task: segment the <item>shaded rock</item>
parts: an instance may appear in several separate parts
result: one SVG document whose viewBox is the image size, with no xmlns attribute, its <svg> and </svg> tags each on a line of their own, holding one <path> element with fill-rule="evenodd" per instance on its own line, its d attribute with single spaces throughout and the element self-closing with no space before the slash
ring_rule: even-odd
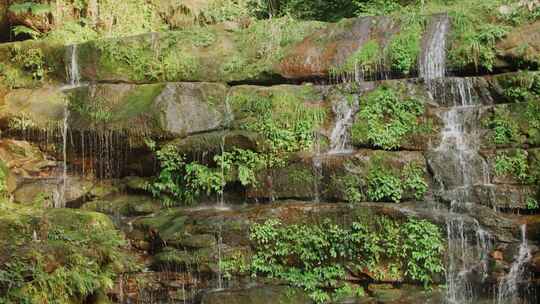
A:
<svg viewBox="0 0 540 304">
<path fill-rule="evenodd" d="M 150 182 L 150 179 L 137 176 L 129 176 L 127 177 L 126 177 L 122 180 L 125 184 L 127 188 L 128 189 L 136 192 L 145 191 L 146 191 L 148 183 Z"/>
<path fill-rule="evenodd" d="M 394 304 L 411 304 L 420 303 L 431 304 L 442 303 L 444 296 L 444 290 L 437 288 L 430 290 L 424 289 L 421 287 L 409 285 L 401 285 L 398 289 L 383 285 L 370 284 L 368 288 L 371 288 L 373 297 L 377 300 L 377 303 Z"/>
<path fill-rule="evenodd" d="M 213 156 L 222 152 L 222 147 L 226 151 L 231 151 L 236 148 L 243 149 L 248 149 L 256 151 L 260 151 L 260 147 L 259 143 L 260 137 L 257 133 L 240 130 L 235 130 L 231 131 L 218 131 L 194 135 L 179 139 L 174 140 L 168 143 L 175 146 L 179 152 L 186 154 L 197 155 L 205 155 L 209 160 L 213 159 Z"/>
<path fill-rule="evenodd" d="M 303 291 L 285 286 L 256 286 L 258 287 L 236 290 L 228 290 L 205 293 L 202 297 L 201 304 L 265 304 L 269 302 L 269 300 L 274 303 L 293 304 L 307 304 L 312 302 Z"/>
<path fill-rule="evenodd" d="M 117 195 L 109 196 L 90 201 L 86 203 L 81 207 L 82 209 L 105 213 L 109 215 L 116 216 L 120 215 L 123 216 L 137 216 L 150 214 L 159 210 L 161 206 L 159 202 L 148 196 L 138 195 L 125 195 L 119 194 Z"/>
<path fill-rule="evenodd" d="M 156 106 L 160 108 L 160 123 L 168 132 L 178 135 L 190 134 L 213 130 L 223 127 L 226 122 L 227 116 L 225 104 L 226 87 L 218 84 L 192 84 L 187 83 L 183 84 L 168 84 L 156 99 Z"/>
<path fill-rule="evenodd" d="M 247 195 L 253 198 L 264 198 L 285 199 L 289 198 L 306 199 L 314 199 L 318 194 L 317 184 L 322 176 L 317 176 L 313 169 L 312 164 L 309 160 L 301 160 L 290 163 L 284 168 L 280 168 L 265 170 L 257 174 L 258 186 L 249 188 Z"/>
<path fill-rule="evenodd" d="M 475 197 L 478 197 L 477 202 L 487 206 L 499 209 L 528 209 L 528 200 L 535 197 L 537 192 L 537 186 L 519 185 L 497 184 L 499 185 L 476 186 L 474 187 Z"/>
<path fill-rule="evenodd" d="M 173 240 L 169 239 L 166 244 L 177 248 L 211 248 L 215 247 L 217 243 L 215 235 L 211 234 L 197 234 L 193 235 L 185 235 L 177 238 Z"/>
<path fill-rule="evenodd" d="M 536 273 L 540 273 L 540 252 L 536 252 L 532 258 L 531 261 L 531 265 Z"/>
<path fill-rule="evenodd" d="M 13 192 L 14 201 L 26 204 L 38 203 L 41 206 L 54 206 L 63 191 L 63 196 L 66 204 L 70 204 L 70 202 L 77 201 L 82 199 L 89 194 L 94 185 L 94 181 L 88 180 L 79 177 L 71 176 L 68 179 L 68 187 L 63 188 L 63 180 L 57 177 L 53 178 L 27 178 L 22 180 L 22 181 Z"/>
</svg>

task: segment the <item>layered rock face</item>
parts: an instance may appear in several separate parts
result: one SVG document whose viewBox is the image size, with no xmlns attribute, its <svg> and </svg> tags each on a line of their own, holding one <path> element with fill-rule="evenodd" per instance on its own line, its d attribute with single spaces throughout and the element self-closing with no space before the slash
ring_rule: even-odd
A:
<svg viewBox="0 0 540 304">
<path fill-rule="evenodd" d="M 386 50 L 404 25 L 388 17 L 369 17 L 346 20 L 333 24 L 285 20 L 231 31 L 222 25 L 93 42 L 67 47 L 28 42 L 0 46 L 0 53 L 5 54 L 5 69 L 21 72 L 3 75 L 0 91 L 0 162 L 9 198 L 18 204 L 82 208 L 81 214 L 107 213 L 129 241 L 129 247 L 149 271 L 122 271 L 113 288 L 97 287 L 85 300 L 95 302 L 106 292 L 116 302 L 268 303 L 268 297 L 290 303 L 326 302 L 316 297 L 319 290 L 348 288 L 346 295 L 335 300 L 341 303 L 457 303 L 535 301 L 531 292 L 538 289 L 540 145 L 540 73 L 533 71 L 515 72 L 517 57 L 523 66 L 534 68 L 535 24 L 511 34 L 498 45 L 502 51 L 493 70 L 504 73 L 463 77 L 470 69 L 451 71 L 452 63 L 441 44 L 451 33 L 451 21 L 445 14 L 431 17 L 419 40 L 422 45 L 417 62 L 398 70 L 390 58 L 379 58 L 373 63 L 361 59 L 366 49 Z M 343 275 L 328 274 L 328 285 L 309 287 L 291 284 L 295 273 L 282 278 L 252 261 L 265 257 L 268 264 L 282 258 L 281 270 L 303 264 L 311 256 L 295 256 L 296 251 L 319 242 L 309 243 L 309 235 L 326 230 L 321 243 L 340 244 L 340 253 L 329 253 L 314 264 L 339 267 Z M 205 173 L 181 186 L 203 185 L 217 175 L 217 188 L 197 190 L 196 206 L 188 206 L 191 197 L 176 195 L 165 184 L 168 173 L 183 172 L 180 163 Z M 440 254 L 446 273 L 434 261 L 427 277 L 414 276 L 412 247 L 441 242 Z M 273 234 L 261 243 L 257 230 L 269 220 L 278 220 L 280 224 L 264 226 L 272 232 L 279 227 L 307 238 L 293 249 L 272 243 Z M 346 238 L 364 228 L 371 237 L 360 242 L 378 247 L 367 254 L 347 247 L 358 240 Z M 44 65 L 28 65 L 23 58 L 40 49 Z M 280 258 L 263 256 L 261 248 L 292 250 Z M 446 288 L 422 291 L 418 284 L 446 284 Z M 523 40 L 530 42 L 526 57 L 515 50 Z M 172 147 L 177 156 L 169 160 L 166 147 Z M 428 257 L 420 257 L 422 270 L 428 263 Z M 407 243 L 417 232 L 418 238 L 413 246 Z M 61 221 L 51 215 L 51 226 Z M 273 35 L 260 37 L 263 30 Z M 275 247 L 260 247 L 271 242 Z"/>
</svg>

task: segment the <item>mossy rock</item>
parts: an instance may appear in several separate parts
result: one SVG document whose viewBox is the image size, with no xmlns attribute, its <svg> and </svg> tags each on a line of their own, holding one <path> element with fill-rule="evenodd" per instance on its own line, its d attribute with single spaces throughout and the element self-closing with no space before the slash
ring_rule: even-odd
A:
<svg viewBox="0 0 540 304">
<path fill-rule="evenodd" d="M 540 21 L 528 24 L 524 24 L 514 29 L 501 41 L 497 44 L 498 54 L 501 59 L 511 62 L 510 64 L 517 62 L 527 63 L 538 66 L 540 63 Z"/>
<path fill-rule="evenodd" d="M 211 248 L 215 247 L 217 243 L 216 238 L 214 234 L 185 234 L 187 235 L 180 236 L 174 239 L 168 239 L 167 244 L 176 248 L 196 248 L 194 249 L 201 248 Z"/>
<path fill-rule="evenodd" d="M 163 269 L 173 271 L 192 271 L 200 273 L 210 273 L 217 272 L 217 261 L 216 257 L 217 253 L 217 249 L 206 248 L 193 251 L 180 250 L 166 247 L 159 253 L 154 256 L 152 267 L 155 269 Z"/>
<path fill-rule="evenodd" d="M 78 55 L 83 78 L 90 80 L 137 82 L 162 81 L 228 81 L 265 80 L 274 78 L 276 73 L 272 66 L 278 63 L 284 50 L 287 46 L 302 40 L 306 36 L 317 29 L 319 23 L 296 21 L 287 18 L 262 21 L 257 21 L 248 28 L 230 32 L 219 26 L 197 27 L 188 27 L 178 31 L 163 33 L 153 33 L 114 40 L 104 40 L 91 42 L 80 45 Z M 269 28 L 280 32 L 276 40 L 268 41 L 265 36 Z M 262 55 L 258 50 L 265 50 Z"/>
<path fill-rule="evenodd" d="M 371 179 L 377 179 L 382 176 L 389 179 L 394 180 L 397 184 L 391 188 L 398 190 L 398 185 L 400 196 L 399 201 L 405 201 L 423 199 L 418 197 L 415 190 L 407 188 L 406 184 L 408 168 L 413 168 L 417 171 L 418 177 L 425 183 L 426 189 L 428 180 L 427 169 L 424 157 L 421 152 L 407 151 L 392 152 L 388 151 L 362 149 L 353 154 L 345 157 L 337 155 L 324 158 L 322 164 L 323 179 L 321 183 L 322 196 L 330 200 L 358 202 L 374 200 L 372 196 L 370 199 L 369 189 L 373 189 L 377 184 Z M 377 201 L 392 202 L 388 196 Z"/>
<path fill-rule="evenodd" d="M 20 42 L 5 43 L 0 45 L 0 63 L 3 67 L 0 71 L 0 86 L 5 86 L 11 88 L 32 88 L 44 86 L 51 83 L 56 84 L 63 83 L 65 79 L 65 57 L 66 51 L 63 45 L 54 42 L 34 40 L 28 40 Z"/>
<path fill-rule="evenodd" d="M 45 209 L 18 205 L 0 201 L 0 230 L 10 233 L 0 233 L 0 259 L 10 272 L 14 274 L 24 272 L 24 275 L 13 279 L 13 288 L 3 295 L 8 301 L 23 302 L 29 299 L 47 302 L 61 300 L 66 303 L 83 302 L 96 293 L 106 292 L 101 280 L 113 281 L 118 273 L 136 270 L 132 259 L 123 249 L 124 241 L 106 214 L 70 209 Z M 35 280 L 43 280 L 49 283 L 45 285 L 35 284 Z M 86 284 L 84 290 L 79 283 L 83 280 Z M 75 290 L 77 295 L 72 294 Z"/>
<path fill-rule="evenodd" d="M 214 155 L 222 153 L 222 148 L 225 151 L 232 151 L 237 148 L 240 149 L 247 149 L 255 151 L 260 151 L 264 148 L 260 146 L 262 139 L 260 135 L 254 132 L 239 130 L 233 130 L 229 131 L 216 131 L 203 134 L 197 134 L 186 137 L 173 140 L 167 143 L 175 146 L 177 148 L 178 152 L 189 155 L 199 155 L 206 154 L 210 160 Z"/>
<path fill-rule="evenodd" d="M 138 195 L 116 195 L 102 198 L 85 203 L 82 207 L 83 210 L 89 210 L 103 213 L 114 216 L 120 215 L 125 216 L 138 216 L 151 214 L 159 210 L 161 206 L 159 202 L 148 196 Z"/>
<path fill-rule="evenodd" d="M 267 169 L 257 173 L 257 185 L 248 189 L 248 196 L 254 198 L 259 198 L 290 199 L 294 198 L 299 199 L 311 199 L 315 198 L 318 184 L 323 176 L 317 176 L 312 164 L 309 160 L 289 162 L 284 168 Z"/>
<path fill-rule="evenodd" d="M 482 147 L 495 148 L 519 147 L 525 145 L 532 147 L 540 146 L 540 99 L 533 99 L 528 101 L 516 103 L 495 105 L 490 110 L 483 113 L 481 120 L 487 130 L 487 135 L 482 137 Z"/>
<path fill-rule="evenodd" d="M 1 109 L 0 120 L 11 129 L 15 131 L 24 131 L 30 129 L 38 129 L 45 130 L 58 128 L 63 121 L 67 99 L 63 92 L 56 88 L 41 88 L 39 89 L 18 89 L 10 91 L 5 95 L 1 97 L 0 106 Z"/>
<path fill-rule="evenodd" d="M 74 89 L 69 92 L 71 116 L 71 127 L 80 131 L 84 130 L 95 131 L 113 131 L 140 136 L 153 135 L 157 137 L 176 136 L 185 136 L 194 133 L 206 132 L 222 128 L 229 118 L 225 104 L 227 89 L 225 85 L 214 83 L 163 83 L 135 85 L 125 84 L 102 84 Z"/>
</svg>

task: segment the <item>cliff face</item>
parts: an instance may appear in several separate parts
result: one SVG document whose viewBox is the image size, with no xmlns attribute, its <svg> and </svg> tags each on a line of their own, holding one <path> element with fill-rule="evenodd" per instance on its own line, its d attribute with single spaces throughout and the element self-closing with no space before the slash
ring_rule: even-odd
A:
<svg viewBox="0 0 540 304">
<path fill-rule="evenodd" d="M 393 17 L 361 17 L 330 23 L 282 18 L 237 25 L 222 23 L 203 27 L 187 25 L 168 1 L 159 1 L 159 12 L 179 30 L 86 42 L 68 46 L 46 40 L 15 42 L 0 45 L 0 211 L 0 243 L 9 247 L 0 250 L 1 274 L 20 274 L 11 286 L 0 275 L 0 298 L 21 302 L 27 289 L 37 301 L 57 301 L 49 288 L 59 288 L 64 303 L 115 301 L 219 303 L 268 303 L 270 298 L 292 303 L 365 301 L 369 303 L 472 303 L 483 300 L 534 303 L 539 267 L 540 91 L 537 20 L 511 29 L 496 41 L 484 41 L 478 58 L 469 58 L 467 37 L 457 21 L 446 14 L 420 16 L 414 21 Z M 205 11 L 205 1 L 186 1 L 181 13 Z M 35 282 L 54 279 L 55 284 L 45 288 Z M 81 277 L 75 277 L 87 263 L 93 267 Z M 81 288 L 80 280 L 86 281 L 84 292 L 67 292 Z M 420 285 L 435 286 L 430 292 L 422 291 Z"/>
</svg>

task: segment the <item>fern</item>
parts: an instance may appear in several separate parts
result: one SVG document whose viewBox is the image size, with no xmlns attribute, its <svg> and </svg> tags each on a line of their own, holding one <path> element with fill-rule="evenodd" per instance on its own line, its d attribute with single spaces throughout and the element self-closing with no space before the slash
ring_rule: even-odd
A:
<svg viewBox="0 0 540 304">
<path fill-rule="evenodd" d="M 40 32 L 30 28 L 22 25 L 20 25 L 12 27 L 11 32 L 16 36 L 18 36 L 22 34 L 26 34 L 30 36 L 34 39 L 38 39 L 42 34 Z"/>
</svg>

